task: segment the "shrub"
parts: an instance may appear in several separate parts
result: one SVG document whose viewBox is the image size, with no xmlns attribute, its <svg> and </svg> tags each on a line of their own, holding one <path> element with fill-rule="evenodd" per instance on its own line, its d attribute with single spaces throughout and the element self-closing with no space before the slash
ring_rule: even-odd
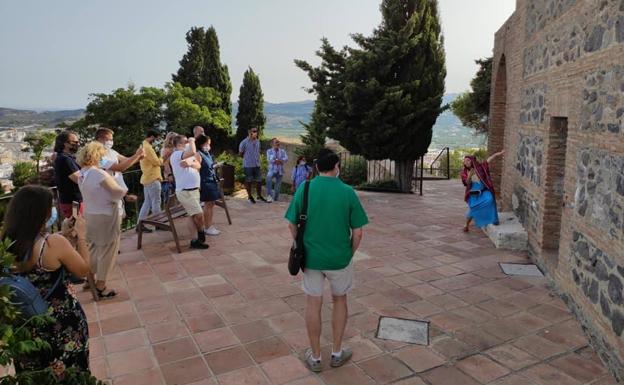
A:
<svg viewBox="0 0 624 385">
<path fill-rule="evenodd" d="M 11 178 L 15 190 L 27 184 L 28 181 L 36 176 L 37 172 L 35 164 L 31 162 L 18 162 L 14 164 L 13 172 Z"/>
<path fill-rule="evenodd" d="M 351 155 L 343 159 L 340 166 L 340 179 L 345 183 L 350 185 L 355 186 L 365 183 L 367 180 L 367 162 L 365 158 L 361 156 L 355 155 Z"/>
</svg>

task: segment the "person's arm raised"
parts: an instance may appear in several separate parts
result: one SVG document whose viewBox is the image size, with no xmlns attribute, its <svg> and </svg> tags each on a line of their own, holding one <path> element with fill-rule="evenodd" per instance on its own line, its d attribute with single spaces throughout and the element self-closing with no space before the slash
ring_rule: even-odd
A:
<svg viewBox="0 0 624 385">
<path fill-rule="evenodd" d="M 144 156 L 144 151 L 142 147 L 139 147 L 136 151 L 134 155 L 128 158 L 121 155 L 120 154 L 118 158 L 119 162 L 110 166 L 108 170 L 116 172 L 124 172 L 138 161 L 139 161 L 142 156 Z"/>
<path fill-rule="evenodd" d="M 498 157 L 503 155 L 505 151 L 503 149 L 502 151 L 492 154 L 491 156 L 486 159 L 487 163 L 490 163 Z"/>
</svg>

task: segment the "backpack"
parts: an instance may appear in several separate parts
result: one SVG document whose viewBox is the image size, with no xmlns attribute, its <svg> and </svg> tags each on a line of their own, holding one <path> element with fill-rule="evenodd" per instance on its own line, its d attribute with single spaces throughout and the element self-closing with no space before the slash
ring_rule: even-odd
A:
<svg viewBox="0 0 624 385">
<path fill-rule="evenodd" d="M 45 296 L 41 296 L 39 291 L 28 278 L 20 275 L 14 274 L 9 271 L 5 271 L 5 276 L 0 277 L 0 285 L 6 285 L 10 288 L 11 294 L 10 302 L 17 307 L 22 317 L 27 320 L 35 316 L 46 314 L 50 306 L 47 301 L 52 293 L 53 293 L 63 280 L 65 276 L 65 269 L 61 266 L 59 275 L 54 284 Z M 43 254 L 44 247 L 47 237 L 45 237 L 39 254 L 39 262 Z"/>
</svg>

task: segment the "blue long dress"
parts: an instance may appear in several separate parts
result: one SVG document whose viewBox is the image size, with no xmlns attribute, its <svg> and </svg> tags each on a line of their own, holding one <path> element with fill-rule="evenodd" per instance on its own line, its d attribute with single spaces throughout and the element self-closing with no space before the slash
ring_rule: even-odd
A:
<svg viewBox="0 0 624 385">
<path fill-rule="evenodd" d="M 491 192 L 479 181 L 471 183 L 471 191 L 481 191 L 481 193 L 471 194 L 469 195 L 468 202 L 469 209 L 466 214 L 466 218 L 472 218 L 474 221 L 477 227 L 481 228 L 491 224 L 498 224 L 499 222 L 496 205 L 496 202 Z"/>
</svg>

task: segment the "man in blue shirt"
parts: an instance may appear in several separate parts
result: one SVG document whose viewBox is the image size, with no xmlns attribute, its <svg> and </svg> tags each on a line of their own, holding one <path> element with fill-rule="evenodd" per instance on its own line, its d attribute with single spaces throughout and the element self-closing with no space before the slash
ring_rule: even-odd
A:
<svg viewBox="0 0 624 385">
<path fill-rule="evenodd" d="M 266 179 L 267 201 L 270 202 L 278 200 L 281 186 L 281 182 L 284 174 L 284 167 L 288 160 L 287 154 L 285 150 L 280 148 L 280 140 L 274 137 L 271 142 L 273 147 L 267 150 L 268 170 Z M 273 181 L 275 177 L 275 186 L 273 186 Z M 273 191 L 273 187 L 276 189 Z"/>
<path fill-rule="evenodd" d="M 261 193 L 262 187 L 262 178 L 260 168 L 261 163 L 260 152 L 260 141 L 258 137 L 258 129 L 254 127 L 249 130 L 248 137 L 241 142 L 239 146 L 239 152 L 243 159 L 243 167 L 245 175 L 245 185 L 248 196 L 249 202 L 255 204 L 256 202 L 252 195 L 251 190 L 252 181 L 256 183 L 257 199 L 262 201 L 267 202 Z"/>
</svg>

